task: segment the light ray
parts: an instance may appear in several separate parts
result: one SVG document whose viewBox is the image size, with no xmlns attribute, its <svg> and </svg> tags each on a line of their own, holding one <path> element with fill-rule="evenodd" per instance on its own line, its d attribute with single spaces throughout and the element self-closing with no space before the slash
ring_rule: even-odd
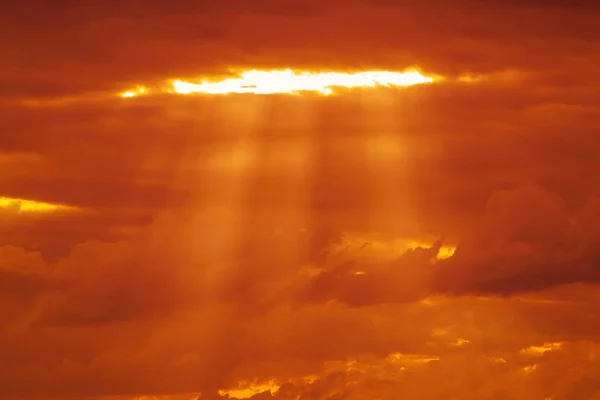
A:
<svg viewBox="0 0 600 400">
<path fill-rule="evenodd" d="M 299 99 L 291 99 L 277 107 L 271 120 L 272 126 L 267 129 L 275 132 L 273 138 L 265 138 L 262 145 L 263 151 L 261 158 L 263 171 L 259 172 L 262 176 L 270 174 L 277 175 L 278 187 L 271 187 L 263 188 L 259 185 L 249 190 L 260 191 L 267 189 L 276 192 L 267 194 L 275 203 L 269 213 L 277 226 L 273 226 L 275 234 L 282 237 L 280 251 L 282 265 L 295 266 L 300 258 L 302 249 L 302 239 L 307 233 L 307 228 L 310 224 L 310 188 L 313 183 L 315 158 L 314 150 L 314 124 L 315 120 L 313 104 Z M 302 135 L 293 135 L 286 137 L 281 133 L 290 129 L 298 130 Z M 279 271 L 284 274 L 288 271 Z"/>
<path fill-rule="evenodd" d="M 409 148 L 402 134 L 402 117 L 396 110 L 400 109 L 398 96 L 392 96 L 388 91 L 379 91 L 366 94 L 362 97 L 363 109 L 363 124 L 371 133 L 362 139 L 369 171 L 369 186 L 371 209 L 369 210 L 370 230 L 391 232 L 397 229 L 405 230 L 411 222 L 414 208 L 409 187 L 409 173 L 406 167 Z"/>
</svg>

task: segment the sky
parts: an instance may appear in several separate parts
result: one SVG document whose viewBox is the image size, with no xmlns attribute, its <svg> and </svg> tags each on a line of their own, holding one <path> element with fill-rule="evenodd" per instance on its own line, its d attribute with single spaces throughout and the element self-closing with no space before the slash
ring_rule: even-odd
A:
<svg viewBox="0 0 600 400">
<path fill-rule="evenodd" d="M 136 1 L 132 0 L 10 0 L 0 7 L 0 400 L 374 400 L 600 400 L 600 160 L 600 5 L 597 1 L 381 0 Z M 287 69 L 310 72 L 417 71 L 433 81 L 404 87 L 337 88 L 333 93 L 306 92 L 263 94 L 182 94 L 167 90 L 170 81 L 215 82 L 237 76 L 235 71 Z M 126 99 L 119 94 L 146 87 L 147 91 Z"/>
</svg>

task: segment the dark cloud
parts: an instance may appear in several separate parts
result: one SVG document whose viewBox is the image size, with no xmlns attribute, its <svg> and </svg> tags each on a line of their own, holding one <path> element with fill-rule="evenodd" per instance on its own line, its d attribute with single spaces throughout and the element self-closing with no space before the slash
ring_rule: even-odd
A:
<svg viewBox="0 0 600 400">
<path fill-rule="evenodd" d="M 56 6 L 13 5 L 7 9 L 3 37 L 11 38 L 0 45 L 7 56 L 2 71 L 7 78 L 3 90 L 6 95 L 51 95 L 119 88 L 125 85 L 174 77 L 216 74 L 231 66 L 303 66 L 339 68 L 384 67 L 401 68 L 415 64 L 436 72 L 455 73 L 479 71 L 487 72 L 513 68 L 560 71 L 566 69 L 582 73 L 597 54 L 596 16 L 591 12 L 572 7 L 569 11 L 540 6 L 525 9 L 510 7 L 493 8 L 475 3 L 440 2 L 415 6 L 414 2 L 406 2 L 393 8 L 362 1 L 321 3 L 313 2 L 281 2 L 266 1 L 250 5 L 237 1 L 215 5 L 204 2 L 176 2 L 168 7 L 154 2 L 141 6 L 134 2 L 104 3 L 67 3 Z M 588 58 L 585 62 L 564 56 L 566 52 Z"/>
<path fill-rule="evenodd" d="M 523 6 L 525 7 L 552 8 L 580 10 L 598 10 L 598 3 L 592 0 L 580 0 L 572 1 L 552 0 L 548 1 L 536 0 L 526 0 L 524 1 L 507 1 L 502 3 L 502 6 L 513 7 Z M 474 3 L 489 6 L 493 6 L 498 4 L 492 2 L 473 0 Z"/>
<path fill-rule="evenodd" d="M 460 245 L 453 258 L 440 263 L 439 287 L 452 292 L 473 292 L 507 294 L 530 290 L 536 290 L 563 284 L 582 282 L 597 282 L 599 277 L 598 262 L 598 255 L 595 249 L 599 238 L 583 231 L 586 222 L 574 220 L 566 211 L 564 203 L 555 195 L 539 188 L 525 188 L 518 190 L 498 193 L 490 198 L 488 202 L 484 226 L 478 235 Z"/>
<path fill-rule="evenodd" d="M 364 260 L 359 254 L 364 247 L 352 249 L 348 256 L 317 275 L 307 286 L 307 299 L 333 299 L 354 306 L 411 301 L 436 293 L 459 295 L 471 294 L 484 295 L 511 295 L 575 283 L 597 283 L 600 276 L 597 231 L 589 229 L 590 224 L 585 217 L 574 218 L 567 210 L 561 198 L 548 190 L 533 186 L 526 186 L 515 189 L 494 192 L 487 202 L 485 213 L 478 227 L 461 241 L 452 257 L 434 262 L 443 242 L 434 243 L 431 247 L 412 250 L 393 260 L 385 262 Z M 596 214 L 597 201 L 592 201 L 584 208 L 583 215 Z"/>
</svg>

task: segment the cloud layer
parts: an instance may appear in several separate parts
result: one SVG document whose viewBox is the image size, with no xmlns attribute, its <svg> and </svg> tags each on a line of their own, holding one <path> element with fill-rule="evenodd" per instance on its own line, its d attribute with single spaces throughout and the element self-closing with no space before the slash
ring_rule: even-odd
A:
<svg viewBox="0 0 600 400">
<path fill-rule="evenodd" d="M 326 400 L 395 399 L 398 394 L 410 399 L 596 399 L 600 394 L 600 372 L 597 360 L 600 241 L 600 143 L 598 6 L 584 1 L 562 4 L 533 1 L 505 3 L 424 1 L 268 2 L 145 2 L 22 2 L 10 5 L 0 18 L 0 74 L 0 196 L 72 206 L 56 212 L 28 212 L 11 206 L 0 210 L 0 399 L 196 399 L 229 398 Z M 138 84 L 158 84 L 168 79 L 219 76 L 231 67 L 402 70 L 413 65 L 451 79 L 420 87 L 350 91 L 339 96 L 152 96 L 124 100 L 112 95 Z"/>
</svg>

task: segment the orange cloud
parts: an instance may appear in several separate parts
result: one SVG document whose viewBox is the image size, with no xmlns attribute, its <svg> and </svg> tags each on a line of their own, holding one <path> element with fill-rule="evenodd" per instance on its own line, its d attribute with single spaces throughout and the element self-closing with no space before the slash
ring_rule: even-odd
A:
<svg viewBox="0 0 600 400">
<path fill-rule="evenodd" d="M 598 43 L 598 7 L 577 0 L 569 3 L 526 1 L 494 5 L 464 1 L 393 2 L 384 0 L 175 2 L 147 1 L 142 8 L 130 0 L 39 3 L 26 0 L 7 6 L 0 17 L 0 74 L 0 191 L 0 399 L 147 399 L 174 400 L 245 398 L 262 399 L 514 399 L 594 399 L 599 390 L 598 347 L 599 180 Z M 260 89 L 285 93 L 307 78 L 314 95 L 223 96 L 169 94 L 175 77 L 204 91 L 226 81 L 234 92 L 245 91 L 228 71 L 296 71 L 284 90 Z M 436 82 L 397 89 L 388 81 L 360 78 L 369 90 L 347 90 L 337 81 L 315 82 L 298 71 L 401 71 L 412 64 Z M 317 95 L 330 88 L 336 96 Z"/>
</svg>

